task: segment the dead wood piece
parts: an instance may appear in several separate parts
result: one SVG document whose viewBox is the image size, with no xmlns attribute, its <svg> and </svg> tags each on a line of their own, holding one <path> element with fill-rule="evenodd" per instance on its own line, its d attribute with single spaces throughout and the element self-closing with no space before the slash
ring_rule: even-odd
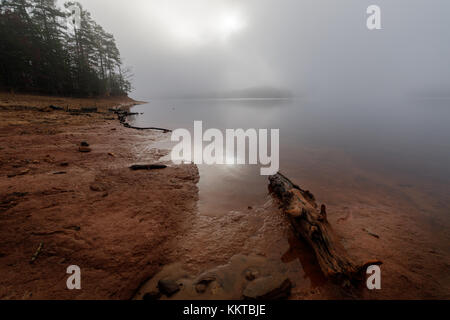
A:
<svg viewBox="0 0 450 320">
<path fill-rule="evenodd" d="M 378 234 L 374 233 L 369 230 L 365 228 L 361 229 L 364 231 L 371 236 L 372 236 L 379 239 L 380 237 Z"/>
<path fill-rule="evenodd" d="M 381 261 L 375 260 L 362 264 L 358 264 L 351 258 L 343 247 L 334 233 L 327 219 L 326 207 L 323 205 L 319 208 L 313 195 L 308 191 L 302 189 L 293 183 L 286 177 L 283 174 L 279 173 L 269 178 L 269 190 L 280 200 L 282 209 L 289 219 L 297 235 L 302 237 L 313 249 L 323 273 L 329 278 L 341 283 L 347 283 L 349 282 L 354 284 L 363 280 L 367 266 L 375 264 L 381 264 Z"/>
<path fill-rule="evenodd" d="M 147 165 L 133 165 L 129 168 L 134 171 L 141 170 L 154 170 L 163 169 L 167 168 L 167 166 L 162 164 L 151 164 Z"/>
<path fill-rule="evenodd" d="M 149 130 L 162 131 L 164 133 L 172 132 L 172 130 L 167 129 L 163 128 L 153 127 L 138 127 L 132 126 L 127 123 L 124 122 L 123 125 L 127 128 L 138 130 Z"/>
</svg>

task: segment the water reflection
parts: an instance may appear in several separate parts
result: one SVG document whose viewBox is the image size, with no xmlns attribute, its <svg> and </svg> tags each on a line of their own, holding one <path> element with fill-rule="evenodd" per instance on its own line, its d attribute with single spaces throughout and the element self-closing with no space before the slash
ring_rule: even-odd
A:
<svg viewBox="0 0 450 320">
<path fill-rule="evenodd" d="M 295 180 L 302 181 L 313 172 L 318 173 L 314 179 L 306 182 L 324 186 L 328 184 L 330 177 L 322 174 L 327 169 L 336 181 L 342 176 L 351 177 L 356 169 L 365 172 L 370 172 L 379 177 L 395 178 L 398 185 L 428 185 L 438 198 L 450 185 L 450 131 L 450 108 L 445 100 L 433 100 L 433 108 L 428 108 L 428 101 L 409 99 L 371 102 L 363 101 L 350 101 L 262 100 L 156 100 L 144 105 L 137 106 L 131 111 L 145 113 L 134 118 L 135 126 L 150 126 L 193 129 L 194 120 L 201 120 L 205 130 L 211 128 L 224 129 L 253 128 L 280 129 L 280 167 Z M 200 166 L 200 207 L 209 212 L 221 210 L 238 210 L 258 203 L 267 194 L 265 177 L 260 177 L 257 166 L 220 166 Z M 367 191 L 371 187 L 368 180 Z M 447 199 L 439 199 L 445 203 Z"/>
</svg>

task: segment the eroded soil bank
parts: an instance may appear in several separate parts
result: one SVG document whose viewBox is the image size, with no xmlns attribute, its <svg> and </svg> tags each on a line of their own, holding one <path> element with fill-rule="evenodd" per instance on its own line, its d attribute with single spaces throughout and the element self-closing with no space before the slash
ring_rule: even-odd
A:
<svg viewBox="0 0 450 320">
<path fill-rule="evenodd" d="M 177 246 L 176 236 L 184 233 L 184 221 L 192 218 L 196 207 L 198 172 L 194 166 L 170 166 L 163 170 L 131 171 L 129 165 L 155 163 L 168 152 L 152 148 L 152 144 L 165 134 L 153 131 L 141 131 L 125 128 L 108 109 L 121 105 L 125 107 L 136 103 L 129 98 L 94 100 L 1 95 L 0 109 L 0 275 L 0 299 L 130 299 L 143 281 L 156 273 L 162 265 L 169 263 L 168 256 Z M 66 268 L 71 265 L 79 265 L 82 273 L 82 290 L 68 291 L 66 285 Z M 76 113 L 82 107 L 97 107 L 98 113 Z M 89 143 L 90 152 L 80 152 L 80 142 Z M 50 105 L 64 110 L 53 110 Z"/>
</svg>

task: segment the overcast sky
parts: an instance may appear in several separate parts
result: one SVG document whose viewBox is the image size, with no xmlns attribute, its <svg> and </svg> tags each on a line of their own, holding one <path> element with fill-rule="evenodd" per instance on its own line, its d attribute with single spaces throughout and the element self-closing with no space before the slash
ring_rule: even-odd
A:
<svg viewBox="0 0 450 320">
<path fill-rule="evenodd" d="M 267 86 L 287 88 L 298 94 L 311 96 L 360 95 L 364 96 L 415 93 L 450 94 L 450 0 L 206 0 L 79 0 L 83 5 L 104 28 L 114 34 L 126 65 L 133 67 L 135 91 L 131 95 L 137 98 L 149 98 L 164 95 L 174 96 L 200 92 L 221 91 L 258 86 Z M 369 31 L 366 26 L 366 8 L 372 4 L 380 5 L 382 12 L 382 30 Z"/>
</svg>

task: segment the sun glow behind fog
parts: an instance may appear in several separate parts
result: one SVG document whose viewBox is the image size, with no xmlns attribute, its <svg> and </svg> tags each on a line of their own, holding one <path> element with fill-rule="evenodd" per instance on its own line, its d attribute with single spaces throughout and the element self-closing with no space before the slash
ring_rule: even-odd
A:
<svg viewBox="0 0 450 320">
<path fill-rule="evenodd" d="M 194 0 L 166 0 L 162 1 L 152 1 L 149 3 L 152 16 L 152 21 L 158 24 L 158 26 L 167 38 L 176 44 L 187 45 L 201 45 L 213 42 L 227 42 L 232 36 L 237 34 L 243 30 L 246 26 L 246 22 L 242 10 L 235 4 L 230 1 Z"/>
</svg>

